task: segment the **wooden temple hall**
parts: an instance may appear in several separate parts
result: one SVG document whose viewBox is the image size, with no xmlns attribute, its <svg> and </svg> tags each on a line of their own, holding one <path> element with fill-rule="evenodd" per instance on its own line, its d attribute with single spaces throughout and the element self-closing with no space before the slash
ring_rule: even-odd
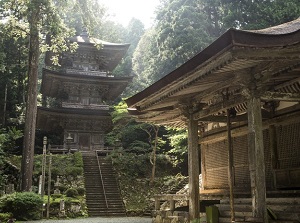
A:
<svg viewBox="0 0 300 223">
<path fill-rule="evenodd" d="M 188 207 L 190 221 L 199 218 L 202 200 L 215 199 L 219 201 L 219 217 L 226 212 L 222 208 L 222 200 L 228 200 L 229 222 L 249 221 L 260 222 L 266 222 L 270 219 L 287 222 L 300 222 L 300 79 L 300 18 L 288 23 L 266 29 L 249 31 L 231 29 L 226 32 L 205 49 L 178 68 L 144 90 L 126 100 L 130 114 L 136 117 L 138 121 L 188 129 L 189 176 Z M 250 214 L 239 210 L 237 205 L 244 200 L 249 202 Z M 174 202 L 176 195 L 170 198 L 174 211 Z M 203 182 L 199 185 L 199 173 Z M 288 203 L 292 204 L 287 208 L 283 205 Z"/>
<path fill-rule="evenodd" d="M 60 62 L 61 67 L 53 67 L 51 59 L 51 53 L 47 53 L 45 61 L 46 67 L 43 71 L 41 90 L 43 97 L 43 107 L 38 107 L 37 122 L 37 127 L 43 130 L 56 133 L 62 138 L 61 145 L 52 146 L 52 150 L 58 149 L 58 151 L 70 149 L 80 151 L 95 151 L 104 148 L 104 136 L 112 127 L 112 122 L 110 114 L 110 106 L 114 100 L 118 97 L 132 80 L 131 76 L 116 77 L 111 74 L 112 70 L 118 65 L 127 51 L 129 44 L 119 44 L 106 42 L 95 38 L 89 37 L 87 31 L 83 31 L 81 35 L 70 38 L 70 44 L 75 42 L 79 45 L 75 52 L 63 53 L 60 57 Z"/>
</svg>

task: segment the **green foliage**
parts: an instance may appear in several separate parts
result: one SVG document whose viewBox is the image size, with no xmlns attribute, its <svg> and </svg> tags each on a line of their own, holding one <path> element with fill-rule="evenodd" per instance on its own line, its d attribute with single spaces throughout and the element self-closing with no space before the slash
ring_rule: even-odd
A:
<svg viewBox="0 0 300 223">
<path fill-rule="evenodd" d="M 156 25 L 153 29 L 148 31 L 142 38 L 133 57 L 134 71 L 139 75 L 138 80 L 144 80 L 144 83 L 152 83 L 164 76 L 185 62 L 210 43 L 212 39 L 208 32 L 206 20 L 201 7 L 197 1 L 189 0 L 169 0 L 163 2 L 157 12 L 156 21 Z"/>
<path fill-rule="evenodd" d="M 175 129 L 169 128 L 167 137 L 169 138 L 171 148 L 167 153 L 171 156 L 174 165 L 177 165 L 183 162 L 187 154 L 187 148 L 188 144 L 187 139 L 187 130 L 185 129 Z"/>
<path fill-rule="evenodd" d="M 141 145 L 142 145 L 141 149 L 144 148 L 146 152 L 147 151 L 149 150 L 150 146 L 147 133 L 143 130 L 141 128 L 142 124 L 143 126 L 146 124 L 142 123 L 138 123 L 132 118 L 128 115 L 127 109 L 127 105 L 123 101 L 114 107 L 115 108 L 113 114 L 112 112 L 112 117 L 114 125 L 113 131 L 109 133 L 106 137 L 106 142 L 110 145 L 115 145 L 116 141 L 116 140 L 120 140 L 122 143 L 122 147 L 126 150 L 131 152 L 134 147 L 136 150 L 137 141 Z"/>
<path fill-rule="evenodd" d="M 72 167 L 67 167 L 65 170 L 65 174 L 68 176 L 76 177 L 83 174 L 83 168 L 81 167 L 74 167 L 70 166 Z"/>
<path fill-rule="evenodd" d="M 129 48 L 126 54 L 121 62 L 112 73 L 116 76 L 127 76 L 132 74 L 132 59 L 133 53 L 136 48 L 138 43 L 145 31 L 144 26 L 144 25 L 140 20 L 133 18 L 129 23 L 125 30 L 124 34 L 124 38 L 123 41 L 130 44 Z M 127 91 L 131 91 L 128 87 Z M 128 92 L 123 93 L 128 95 Z"/>
<path fill-rule="evenodd" d="M 52 155 L 52 164 L 51 171 L 52 179 L 57 179 L 59 176 L 61 184 L 62 183 L 64 183 L 64 185 L 60 185 L 60 191 L 64 191 L 70 187 L 75 186 L 77 187 L 82 186 L 83 182 L 82 180 L 83 174 L 83 165 L 82 156 L 80 152 L 76 152 L 73 154 L 69 154 L 63 155 L 59 154 L 55 155 Z M 34 177 L 36 184 L 38 183 L 38 179 L 41 174 L 42 166 L 42 155 L 37 155 L 35 156 Z M 48 164 L 45 169 L 48 170 Z M 47 171 L 46 174 L 47 176 Z"/>
<path fill-rule="evenodd" d="M 218 0 L 220 7 L 218 13 L 222 15 L 224 26 L 229 27 L 234 27 L 244 29 L 260 29 L 269 27 L 293 20 L 299 17 L 300 9 L 300 2 L 297 0 L 281 0 L 249 1 L 230 1 Z M 207 0 L 207 4 L 211 3 Z"/>
<path fill-rule="evenodd" d="M 52 194 L 51 196 L 53 200 L 60 199 L 58 198 L 63 198 L 63 194 Z"/>
<path fill-rule="evenodd" d="M 13 214 L 9 213 L 0 213 L 0 222 L 7 222 L 7 221 L 11 216 Z"/>
<path fill-rule="evenodd" d="M 64 200 L 65 202 L 66 217 L 70 218 L 83 217 L 87 217 L 87 212 L 85 207 L 84 202 L 82 197 L 76 198 L 66 197 L 62 197 L 59 199 L 55 199 L 51 201 L 50 206 L 50 217 L 55 217 L 59 216 L 60 212 L 59 213 L 60 208 L 60 204 L 61 200 Z M 74 205 L 81 207 L 79 211 L 75 211 L 74 209 Z"/>
<path fill-rule="evenodd" d="M 19 149 L 16 145 L 17 140 L 23 136 L 23 134 L 21 130 L 19 130 L 14 126 L 10 127 L 9 126 L 7 130 L 2 129 L 1 131 L 0 129 L 0 149 L 1 149 L 7 154 L 15 154 L 19 152 L 20 152 L 20 147 Z"/>
<path fill-rule="evenodd" d="M 79 196 L 84 196 L 85 195 L 85 191 L 86 191 L 84 187 L 78 187 L 77 190 Z"/>
<path fill-rule="evenodd" d="M 1 212 L 9 212 L 13 214 L 14 218 L 18 219 L 19 220 L 35 220 L 40 218 L 40 215 L 43 202 L 40 196 L 37 194 L 30 192 L 25 192 L 21 193 L 17 193 L 6 195 L 0 198 L 0 208 Z"/>
<path fill-rule="evenodd" d="M 22 133 L 19 129 L 18 131 L 13 125 L 13 127 L 9 127 L 8 130 L 2 129 L 0 129 L 0 188 L 2 188 L 4 184 L 13 183 L 17 184 L 18 174 L 16 170 L 16 166 L 9 162 L 8 161 L 7 157 L 14 153 L 18 153 L 20 149 L 17 145 L 17 140 L 22 137 Z M 17 175 L 14 177 L 12 176 Z"/>
<path fill-rule="evenodd" d="M 65 193 L 67 197 L 73 197 L 74 198 L 78 196 L 79 195 L 77 189 L 75 188 L 70 188 L 66 190 Z"/>
<path fill-rule="evenodd" d="M 128 153 L 120 151 L 116 151 L 111 154 L 114 166 L 117 171 L 122 195 L 126 208 L 128 215 L 140 215 L 146 210 L 152 209 L 152 202 L 150 201 L 154 194 L 167 193 L 171 186 L 171 180 L 175 177 L 169 174 L 174 174 L 173 171 L 176 172 L 169 161 L 165 156 L 159 155 L 157 158 L 157 175 L 152 185 L 150 185 L 151 166 L 148 155 L 137 155 L 133 153 Z"/>
<path fill-rule="evenodd" d="M 73 154 L 74 160 L 74 166 L 77 167 L 82 167 L 83 169 L 83 163 L 82 154 L 80 152 L 76 152 Z"/>
</svg>

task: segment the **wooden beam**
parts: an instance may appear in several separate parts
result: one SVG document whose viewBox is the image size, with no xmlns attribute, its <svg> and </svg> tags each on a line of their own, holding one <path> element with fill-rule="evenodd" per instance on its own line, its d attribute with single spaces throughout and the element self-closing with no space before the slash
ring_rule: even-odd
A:
<svg viewBox="0 0 300 223">
<path fill-rule="evenodd" d="M 290 93 L 276 92 L 266 91 L 261 95 L 261 99 L 267 101 L 285 101 L 296 102 L 300 102 L 300 93 Z"/>
<path fill-rule="evenodd" d="M 240 95 L 241 96 L 232 97 L 231 99 L 225 100 L 221 102 L 210 106 L 209 108 L 205 109 L 204 109 L 193 114 L 193 119 L 198 120 L 202 118 L 206 117 L 221 111 L 235 106 L 242 103 L 246 100 L 245 97 Z"/>
<path fill-rule="evenodd" d="M 227 116 L 222 116 L 213 115 L 198 119 L 198 121 L 208 122 L 212 122 L 227 123 Z M 243 115 L 239 115 L 230 118 L 231 123 L 238 122 L 248 121 L 247 120 L 247 114 L 241 114 Z M 262 115 L 263 119 L 267 119 L 271 118 L 271 116 L 270 112 L 267 111 L 262 109 Z"/>
<path fill-rule="evenodd" d="M 284 114 L 279 113 L 281 114 L 275 113 L 276 116 L 277 114 L 280 116 L 264 121 L 263 124 L 263 129 L 267 129 L 271 125 L 275 125 L 275 126 L 283 124 L 288 124 L 295 123 L 299 122 L 300 111 L 294 111 L 294 112 L 289 109 L 284 113 L 288 113 L 284 115 Z M 221 127 L 219 132 L 213 132 L 215 133 L 210 132 L 206 133 L 199 141 L 200 144 L 204 144 L 216 142 L 226 139 L 227 135 L 226 128 L 222 127 Z M 244 135 L 248 133 L 248 126 L 246 125 L 239 125 L 241 124 L 234 125 L 233 123 L 231 133 L 233 137 L 238 137 Z M 299 105 L 292 110 L 300 109 Z M 289 113 L 287 112 L 290 111 Z"/>
<path fill-rule="evenodd" d="M 234 77 L 229 79 L 225 81 L 219 81 L 213 86 L 209 88 L 198 93 L 193 99 L 196 101 L 200 101 L 205 97 L 209 96 L 215 93 L 216 92 L 220 91 L 220 89 L 223 89 L 227 87 L 232 86 L 232 84 L 238 82 L 239 80 L 240 79 L 236 77 L 238 76 L 234 76 Z"/>
<path fill-rule="evenodd" d="M 199 219 L 199 212 L 200 208 L 199 203 L 199 157 L 198 152 L 199 154 L 198 133 L 198 121 L 197 121 L 192 118 L 192 114 L 190 114 L 188 120 L 188 161 L 189 183 L 189 215 L 190 221 L 194 220 Z"/>
<path fill-rule="evenodd" d="M 263 218 L 264 222 L 268 222 L 268 218 L 266 206 L 266 187 L 264 151 L 263 140 L 263 131 L 261 109 L 261 101 L 259 98 L 255 97 L 253 92 L 248 101 L 248 151 L 249 165 L 251 185 L 252 202 L 252 206 L 253 216 Z"/>
</svg>

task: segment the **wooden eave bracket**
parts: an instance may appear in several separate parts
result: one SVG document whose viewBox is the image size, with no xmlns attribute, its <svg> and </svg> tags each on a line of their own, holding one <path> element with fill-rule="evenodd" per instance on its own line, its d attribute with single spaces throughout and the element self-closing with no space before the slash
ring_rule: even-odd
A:
<svg viewBox="0 0 300 223">
<path fill-rule="evenodd" d="M 209 106 L 209 108 L 203 109 L 193 114 L 193 116 L 194 120 L 198 120 L 212 115 L 226 109 L 234 107 L 237 105 L 242 103 L 245 102 L 245 97 L 241 95 L 237 96 L 236 96 L 213 105 Z"/>
<path fill-rule="evenodd" d="M 262 100 L 267 101 L 283 101 L 296 102 L 300 102 L 300 93 L 291 93 L 275 92 L 267 91 L 261 94 L 263 95 L 260 96 Z"/>
</svg>

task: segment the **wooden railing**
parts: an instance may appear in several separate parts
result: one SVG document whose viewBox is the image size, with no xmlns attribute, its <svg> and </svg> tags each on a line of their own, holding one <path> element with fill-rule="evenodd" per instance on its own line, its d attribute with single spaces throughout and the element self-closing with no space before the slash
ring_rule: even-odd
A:
<svg viewBox="0 0 300 223">
<path fill-rule="evenodd" d="M 100 177 L 102 185 L 103 192 L 106 205 L 106 214 L 108 214 L 107 212 L 109 207 L 108 204 L 106 193 L 105 187 L 102 174 L 101 165 L 99 159 L 99 157 L 96 150 L 95 153 L 95 157 L 96 155 L 99 171 Z"/>
<path fill-rule="evenodd" d="M 155 210 L 160 210 L 160 205 L 161 201 L 168 201 L 170 205 L 169 209 L 171 210 L 169 211 L 174 211 L 175 209 L 175 202 L 178 201 L 187 201 L 189 200 L 188 195 L 182 194 L 164 194 L 160 195 L 154 195 L 155 203 Z"/>
<path fill-rule="evenodd" d="M 61 145 L 49 145 L 49 151 L 52 153 L 63 153 L 63 154 L 71 152 L 69 153 L 72 153 L 78 151 L 79 151 L 79 147 L 76 145 L 67 146 Z"/>
<path fill-rule="evenodd" d="M 77 151 L 80 151 L 80 147 L 77 145 L 72 145 L 68 146 L 64 145 L 49 145 L 49 149 L 51 153 L 64 153 L 62 154 L 69 153 L 67 152 L 73 153 Z M 108 153 L 112 151 L 116 147 L 102 147 L 102 146 L 98 148 L 94 148 L 92 147 L 91 151 L 95 151 L 98 154 L 104 153 Z"/>
</svg>

